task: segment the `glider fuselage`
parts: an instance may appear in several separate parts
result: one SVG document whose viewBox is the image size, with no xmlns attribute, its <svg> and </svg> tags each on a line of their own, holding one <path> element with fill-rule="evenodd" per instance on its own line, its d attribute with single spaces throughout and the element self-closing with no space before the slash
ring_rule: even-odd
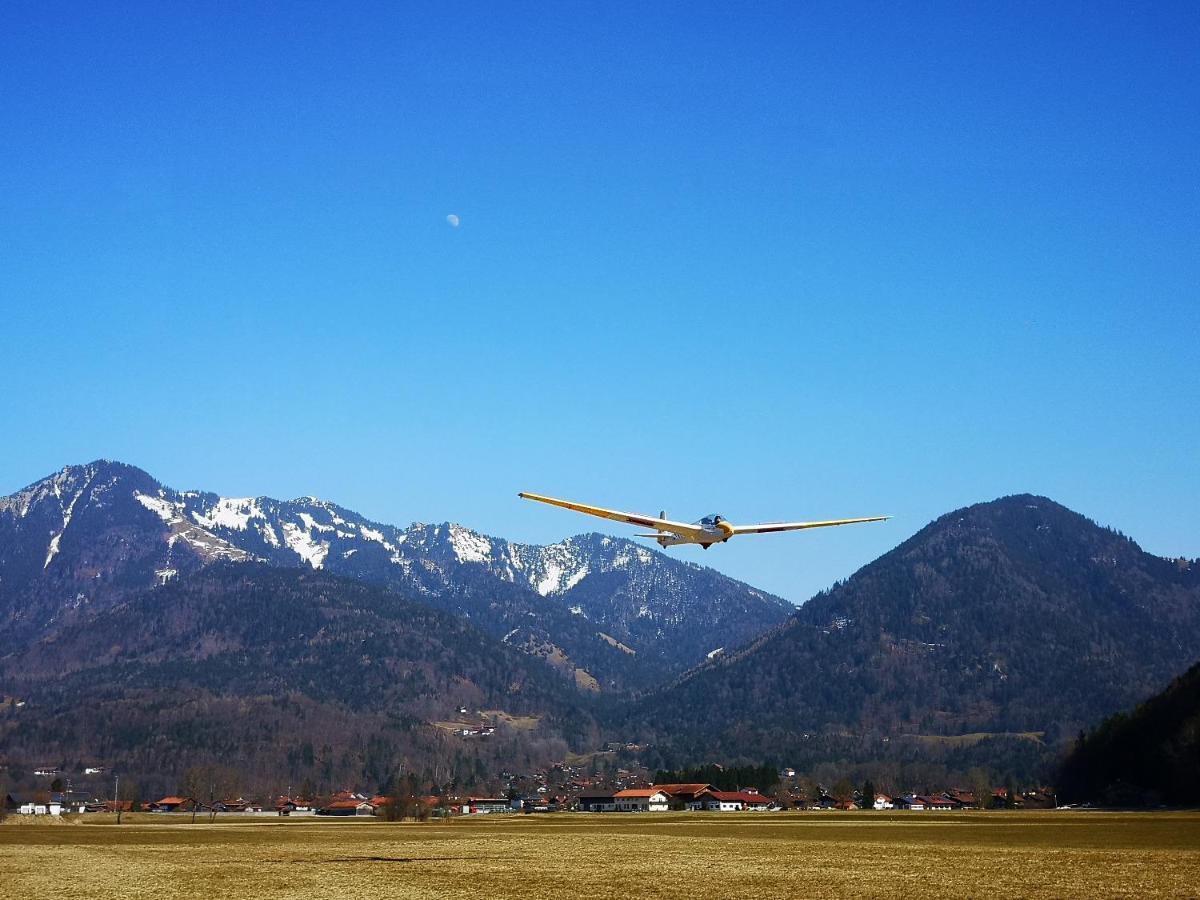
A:
<svg viewBox="0 0 1200 900">
<path fill-rule="evenodd" d="M 714 514 L 692 523 L 701 533 L 694 537 L 681 535 L 666 531 L 659 531 L 653 534 L 636 535 L 643 537 L 652 537 L 661 547 L 696 544 L 705 549 L 714 544 L 726 541 L 734 535 L 735 531 L 733 526 L 721 516 Z"/>
</svg>

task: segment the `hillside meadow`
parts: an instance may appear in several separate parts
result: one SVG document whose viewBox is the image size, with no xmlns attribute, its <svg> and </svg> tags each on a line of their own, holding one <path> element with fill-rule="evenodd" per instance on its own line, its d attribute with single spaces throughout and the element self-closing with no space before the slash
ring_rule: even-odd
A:
<svg viewBox="0 0 1200 900">
<path fill-rule="evenodd" d="M 1200 812 L 1123 813 L 1054 810 L 1050 812 L 701 814 L 485 816 L 427 823 L 226 818 L 211 824 L 166 815 L 128 815 L 120 826 L 104 815 L 54 823 L 15 817 L 0 826 L 0 897 L 41 898 L 65 892 L 74 897 L 194 897 L 291 898 L 468 897 L 707 898 L 747 896 L 951 897 L 997 895 L 1032 897 L 1095 896 L 1195 896 L 1200 882 Z"/>
</svg>

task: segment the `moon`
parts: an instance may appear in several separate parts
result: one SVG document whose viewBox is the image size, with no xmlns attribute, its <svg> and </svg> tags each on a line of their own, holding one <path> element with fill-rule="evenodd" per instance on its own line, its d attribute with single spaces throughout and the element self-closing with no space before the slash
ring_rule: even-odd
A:
<svg viewBox="0 0 1200 900">
<path fill-rule="evenodd" d="M 460 217 L 455 214 L 450 214 L 446 216 L 446 222 L 453 228 L 458 228 L 460 224 Z"/>
</svg>

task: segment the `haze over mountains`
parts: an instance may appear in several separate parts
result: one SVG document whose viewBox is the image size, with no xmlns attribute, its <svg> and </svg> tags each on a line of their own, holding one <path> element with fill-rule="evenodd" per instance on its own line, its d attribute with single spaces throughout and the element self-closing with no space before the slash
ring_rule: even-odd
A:
<svg viewBox="0 0 1200 900">
<path fill-rule="evenodd" d="M 0 693 L 26 701 L 0 708 L 0 738 L 9 753 L 64 759 L 102 756 L 127 766 L 160 767 L 217 757 L 240 759 L 251 769 L 330 779 L 377 771 L 387 759 L 441 760 L 461 771 L 496 761 L 543 761 L 611 739 L 639 741 L 661 762 L 879 760 L 953 747 L 975 747 L 977 760 L 999 759 L 993 744 L 1014 741 L 1042 757 L 1081 729 L 1150 695 L 1200 657 L 1200 564 L 1146 555 L 1134 542 L 1040 496 L 1007 497 L 947 514 L 889 553 L 798 609 L 742 583 L 623 539 L 584 534 L 547 547 L 515 544 L 455 524 L 384 526 L 324 500 L 225 499 L 211 493 L 174 491 L 131 465 L 98 462 L 68 468 L 0 501 Z M 459 707 L 507 724 L 486 748 L 448 737 Z"/>
</svg>

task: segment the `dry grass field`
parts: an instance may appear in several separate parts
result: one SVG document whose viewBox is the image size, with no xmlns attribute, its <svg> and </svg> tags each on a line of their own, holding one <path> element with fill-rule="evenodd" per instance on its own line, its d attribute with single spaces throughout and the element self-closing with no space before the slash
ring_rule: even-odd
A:
<svg viewBox="0 0 1200 900">
<path fill-rule="evenodd" d="M 388 824 L 369 821 L 228 819 L 209 825 L 166 816 L 130 815 L 119 828 L 103 815 L 59 823 L 10 821 L 0 826 L 0 898 L 199 897 L 279 898 L 486 897 L 686 898 L 815 896 L 938 897 L 1196 896 L 1200 891 L 1200 813 L 1063 812 L 700 814 L 485 816 L 441 822 Z"/>
</svg>

